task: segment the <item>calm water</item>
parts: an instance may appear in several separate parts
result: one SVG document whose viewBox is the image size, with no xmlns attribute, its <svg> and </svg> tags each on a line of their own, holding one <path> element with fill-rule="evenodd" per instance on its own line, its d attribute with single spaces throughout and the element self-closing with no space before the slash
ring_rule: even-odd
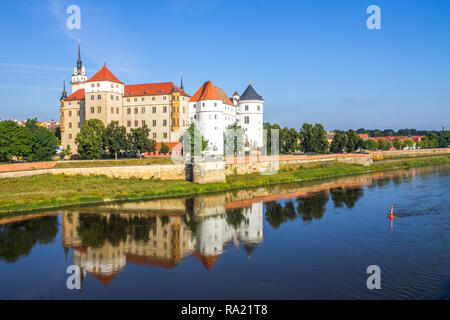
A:
<svg viewBox="0 0 450 320">
<path fill-rule="evenodd" d="M 313 183 L 240 191 L 191 199 L 175 199 L 79 208 L 0 220 L 0 299 L 92 299 L 96 298 L 119 299 L 420 299 L 450 299 L 450 165 L 330 180 Z M 82 273 L 82 290 L 67 290 L 68 265 L 78 265 Z M 381 290 L 367 290 L 368 265 L 378 265 L 381 269 Z M 385 214 L 393 203 L 397 217 L 392 223 Z"/>
</svg>

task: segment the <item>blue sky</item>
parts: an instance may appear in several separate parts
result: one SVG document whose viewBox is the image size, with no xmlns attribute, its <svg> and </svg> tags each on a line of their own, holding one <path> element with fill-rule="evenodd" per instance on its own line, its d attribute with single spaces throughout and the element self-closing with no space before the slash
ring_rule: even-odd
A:
<svg viewBox="0 0 450 320">
<path fill-rule="evenodd" d="M 236 90 L 242 94 L 251 79 L 254 88 L 266 99 L 264 120 L 299 129 L 304 122 L 322 122 L 327 129 L 394 128 L 439 129 L 450 125 L 450 0 L 373 0 L 369 1 L 355 0 L 266 1 L 260 0 L 192 0 L 142 1 L 20 0 L 3 2 L 0 17 L 1 42 L 0 59 L 0 119 L 23 119 L 36 116 L 41 120 L 59 119 L 59 100 L 63 80 L 69 81 L 76 58 L 77 39 L 81 40 L 83 61 L 90 77 L 105 63 L 119 79 L 128 84 L 171 81 L 178 83 L 182 71 L 187 92 L 193 95 L 203 82 L 210 80 L 231 95 Z M 67 30 L 66 25 L 66 8 L 72 4 L 79 5 L 82 13 L 82 30 Z M 381 8 L 382 30 L 370 30 L 366 28 L 367 6 L 375 4 Z"/>
</svg>

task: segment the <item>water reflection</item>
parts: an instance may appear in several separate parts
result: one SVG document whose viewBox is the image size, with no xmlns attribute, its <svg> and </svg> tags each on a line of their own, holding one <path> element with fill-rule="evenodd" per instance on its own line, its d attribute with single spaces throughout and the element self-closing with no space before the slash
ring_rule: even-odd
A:
<svg viewBox="0 0 450 320">
<path fill-rule="evenodd" d="M 129 264 L 135 264 L 152 267 L 175 268 L 188 256 L 193 255 L 207 270 L 212 270 L 229 245 L 246 250 L 248 259 L 251 259 L 252 253 L 264 240 L 263 230 L 264 220 L 274 229 L 280 228 L 283 224 L 299 219 L 308 223 L 323 218 L 328 207 L 353 209 L 364 194 L 364 186 L 373 187 L 381 187 L 391 183 L 398 184 L 408 182 L 417 174 L 425 175 L 436 171 L 433 167 L 412 170 L 378 173 L 309 183 L 243 190 L 188 199 L 167 199 L 134 203 L 113 204 L 89 208 L 69 209 L 61 212 L 62 232 L 62 243 L 67 259 L 70 254 L 73 262 L 81 268 L 83 277 L 90 274 L 106 286 Z M 59 230 L 58 218 L 55 213 L 12 217 L 0 221 L 0 259 L 9 263 L 14 263 L 21 257 L 27 256 L 36 244 L 48 244 L 54 240 Z"/>
<path fill-rule="evenodd" d="M 178 265 L 188 255 L 193 254 L 210 271 L 230 241 L 237 247 L 241 244 L 247 250 L 249 257 L 253 249 L 263 242 L 263 206 L 261 202 L 253 204 L 247 208 L 233 209 L 218 215 L 213 207 L 207 206 L 217 202 L 220 197 L 207 197 L 197 199 L 186 200 L 187 212 L 194 210 L 194 214 L 172 214 L 155 216 L 140 212 L 131 213 L 131 207 L 124 213 L 97 212 L 93 213 L 77 211 L 63 213 L 62 219 L 63 229 L 63 245 L 66 250 L 73 249 L 73 263 L 81 268 L 84 277 L 88 272 L 105 285 L 109 284 L 120 271 L 129 263 L 167 268 L 172 268 Z M 138 211 L 142 210 L 144 205 L 142 203 Z M 193 208 L 199 208 L 198 212 Z M 155 203 L 149 202 L 150 206 Z"/>
</svg>

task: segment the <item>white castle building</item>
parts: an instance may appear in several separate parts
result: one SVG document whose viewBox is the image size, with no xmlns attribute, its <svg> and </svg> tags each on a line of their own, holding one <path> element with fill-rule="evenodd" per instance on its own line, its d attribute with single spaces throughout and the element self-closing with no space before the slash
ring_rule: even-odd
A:
<svg viewBox="0 0 450 320">
<path fill-rule="evenodd" d="M 258 149 L 263 147 L 263 110 L 264 100 L 255 90 L 250 84 L 241 96 L 236 91 L 230 99 L 222 89 L 214 86 L 212 82 L 208 81 L 202 85 L 198 91 L 192 96 L 189 102 L 189 117 L 190 123 L 195 123 L 198 129 L 208 142 L 208 147 L 205 154 L 212 155 L 219 155 L 223 154 L 225 149 L 224 142 L 227 128 L 235 123 L 243 128 L 245 136 L 245 142 L 247 147 L 253 149 Z"/>
</svg>

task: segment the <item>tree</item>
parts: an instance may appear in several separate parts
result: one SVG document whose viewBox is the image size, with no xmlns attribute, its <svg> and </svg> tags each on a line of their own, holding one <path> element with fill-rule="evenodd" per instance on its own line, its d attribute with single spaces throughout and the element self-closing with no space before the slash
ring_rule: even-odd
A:
<svg viewBox="0 0 450 320">
<path fill-rule="evenodd" d="M 363 141 L 354 130 L 350 129 L 351 130 L 348 130 L 346 134 L 347 136 L 346 151 L 349 153 L 355 152 L 356 151 L 362 147 L 363 143 Z"/>
<path fill-rule="evenodd" d="M 395 138 L 393 144 L 394 148 L 398 150 L 402 150 L 404 148 L 404 144 L 402 140 L 398 138 Z"/>
<path fill-rule="evenodd" d="M 313 126 L 311 124 L 305 123 L 300 130 L 299 136 L 301 140 L 301 145 L 304 152 L 325 153 L 328 151 L 328 142 L 326 136 L 326 132 L 323 126 L 317 123 Z"/>
<path fill-rule="evenodd" d="M 62 159 L 66 158 L 70 158 L 72 154 L 72 151 L 70 145 L 67 145 L 67 147 L 63 149 L 62 153 L 61 154 Z"/>
<path fill-rule="evenodd" d="M 190 140 L 190 150 L 184 150 L 184 152 L 189 152 L 191 156 L 200 156 L 202 152 L 206 150 L 208 146 L 209 141 L 205 139 L 197 128 L 196 129 L 195 123 L 192 123 L 185 133 L 180 139 L 181 143 L 186 135 Z M 199 150 L 194 149 L 197 145 L 199 149 Z M 198 151 L 200 151 L 200 154 L 197 154 Z"/>
<path fill-rule="evenodd" d="M 163 142 L 162 141 L 161 146 L 159 152 L 160 154 L 167 155 L 165 154 L 169 153 L 170 149 L 168 145 L 167 145 Z"/>
<path fill-rule="evenodd" d="M 411 139 L 406 139 L 403 143 L 404 147 L 410 149 L 412 149 L 413 148 L 415 144 L 413 140 Z"/>
<path fill-rule="evenodd" d="M 344 131 L 340 130 L 336 130 L 332 142 L 330 146 L 330 151 L 333 153 L 343 153 L 345 149 L 348 142 L 347 139 L 347 135 Z"/>
<path fill-rule="evenodd" d="M 437 148 L 439 145 L 439 137 L 437 133 L 433 131 L 431 132 L 429 132 L 426 137 L 427 137 L 428 141 L 428 147 L 431 148 Z"/>
<path fill-rule="evenodd" d="M 369 139 L 364 142 L 364 147 L 366 150 L 375 151 L 378 149 L 378 143 L 373 139 Z"/>
<path fill-rule="evenodd" d="M 33 137 L 29 129 L 25 127 L 20 126 L 13 121 L 2 121 L 0 124 L 0 161 L 8 161 L 15 157 L 26 157 L 30 155 L 32 151 Z"/>
<path fill-rule="evenodd" d="M 427 137 L 425 137 L 421 139 L 418 143 L 418 147 L 421 149 L 429 148 L 429 142 Z"/>
<path fill-rule="evenodd" d="M 88 159 L 99 159 L 105 150 L 104 135 L 105 137 L 105 128 L 102 121 L 98 119 L 92 119 L 85 122 L 80 132 L 77 136 L 75 142 L 78 147 L 78 153 L 81 158 Z"/>
<path fill-rule="evenodd" d="M 150 130 L 145 124 L 144 126 L 136 129 L 131 129 L 131 132 L 127 136 L 128 144 L 130 151 L 135 154 L 139 154 L 140 159 L 144 152 L 156 152 L 156 141 L 149 139 Z"/>
<path fill-rule="evenodd" d="M 104 136 L 104 140 L 106 147 L 111 155 L 114 154 L 116 161 L 118 157 L 118 153 L 126 149 L 127 147 L 127 141 L 126 128 L 123 126 L 119 126 L 119 121 L 112 121 L 106 128 Z"/>
<path fill-rule="evenodd" d="M 265 148 L 267 155 L 271 155 L 272 149 L 272 130 L 279 130 L 280 136 L 281 134 L 281 127 L 277 124 L 271 125 L 271 124 L 267 122 L 263 124 L 263 129 L 266 130 L 266 134 L 264 135 L 265 143 Z M 279 135 L 279 143 L 281 142 L 281 138 Z"/>
<path fill-rule="evenodd" d="M 236 123 L 230 125 L 226 130 L 225 140 L 226 152 L 227 155 L 231 155 L 231 153 L 235 156 L 240 154 L 243 153 L 245 145 L 245 134 L 243 128 Z"/>
<path fill-rule="evenodd" d="M 283 153 L 292 153 L 298 150 L 298 133 L 295 129 L 286 127 L 280 130 L 279 138 L 281 151 Z"/>
<path fill-rule="evenodd" d="M 56 155 L 57 150 L 59 142 L 54 133 L 42 127 L 37 127 L 31 132 L 33 137 L 32 151 L 29 157 L 30 160 L 35 161 L 40 161 L 49 160 Z"/>
</svg>

